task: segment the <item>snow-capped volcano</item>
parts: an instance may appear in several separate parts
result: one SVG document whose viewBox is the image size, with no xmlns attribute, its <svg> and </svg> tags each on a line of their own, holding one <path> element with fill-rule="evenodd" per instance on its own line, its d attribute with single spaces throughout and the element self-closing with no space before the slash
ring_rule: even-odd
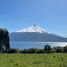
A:
<svg viewBox="0 0 67 67">
<path fill-rule="evenodd" d="M 37 25 L 32 25 L 34 26 L 31 26 L 27 28 L 22 29 L 15 32 L 10 33 L 9 37 L 10 35 L 10 41 L 18 41 L 31 42 L 67 42 L 67 38 L 62 37 L 54 34 L 51 34 L 47 32 L 46 33 L 44 29 Z"/>
<path fill-rule="evenodd" d="M 35 32 L 40 33 L 44 33 L 46 31 L 44 29 L 37 25 L 32 25 L 34 26 L 31 26 L 27 28 L 22 29 L 15 32 Z"/>
</svg>

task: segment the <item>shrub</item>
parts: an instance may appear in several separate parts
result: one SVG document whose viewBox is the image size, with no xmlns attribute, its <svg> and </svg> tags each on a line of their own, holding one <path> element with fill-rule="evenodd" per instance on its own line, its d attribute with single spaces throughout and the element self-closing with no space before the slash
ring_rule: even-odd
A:
<svg viewBox="0 0 67 67">
<path fill-rule="evenodd" d="M 63 52 L 63 48 L 59 46 L 57 47 L 56 48 L 56 53 L 60 53 Z"/>
<path fill-rule="evenodd" d="M 27 53 L 27 49 L 23 49 L 25 50 L 20 50 L 20 53 Z"/>
<path fill-rule="evenodd" d="M 64 46 L 63 48 L 63 52 L 66 53 L 67 53 L 67 46 Z"/>
<path fill-rule="evenodd" d="M 7 53 L 17 53 L 21 52 L 17 49 L 13 48 L 9 49 L 8 48 Z"/>
<path fill-rule="evenodd" d="M 35 53 L 37 49 L 35 48 L 31 48 L 27 49 L 21 50 L 21 53 Z"/>
<path fill-rule="evenodd" d="M 44 49 L 38 49 L 34 52 L 37 53 L 45 53 Z"/>
<path fill-rule="evenodd" d="M 44 53 L 44 49 L 40 49 L 34 48 L 28 48 L 30 49 L 25 49 L 20 51 L 20 53 Z"/>
</svg>

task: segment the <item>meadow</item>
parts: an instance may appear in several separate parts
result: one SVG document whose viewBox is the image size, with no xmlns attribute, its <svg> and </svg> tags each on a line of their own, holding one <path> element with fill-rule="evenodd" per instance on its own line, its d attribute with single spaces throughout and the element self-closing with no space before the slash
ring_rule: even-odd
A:
<svg viewBox="0 0 67 67">
<path fill-rule="evenodd" d="M 67 67 L 67 54 L 63 53 L 57 53 L 43 54 L 22 54 L 18 53 L 16 54 L 0 54 L 0 67 Z"/>
</svg>

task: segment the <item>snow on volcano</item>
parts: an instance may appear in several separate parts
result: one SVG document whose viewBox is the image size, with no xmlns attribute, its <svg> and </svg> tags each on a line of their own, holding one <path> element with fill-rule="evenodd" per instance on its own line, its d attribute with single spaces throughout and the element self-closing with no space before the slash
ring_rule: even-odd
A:
<svg viewBox="0 0 67 67">
<path fill-rule="evenodd" d="M 34 26 L 31 26 L 27 28 L 22 29 L 15 32 L 35 32 L 40 33 L 44 33 L 46 31 L 44 29 L 37 25 L 32 25 Z"/>
</svg>

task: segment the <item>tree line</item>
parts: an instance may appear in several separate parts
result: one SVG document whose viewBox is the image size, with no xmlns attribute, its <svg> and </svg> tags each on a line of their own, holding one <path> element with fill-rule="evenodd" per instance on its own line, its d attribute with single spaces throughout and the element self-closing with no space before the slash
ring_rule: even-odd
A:
<svg viewBox="0 0 67 67">
<path fill-rule="evenodd" d="M 61 47 L 59 46 L 55 47 L 51 47 L 51 46 L 47 44 L 48 45 L 43 46 L 45 47 L 41 49 L 37 48 L 31 48 L 20 50 L 15 48 L 7 49 L 9 50 L 5 53 L 23 53 L 21 54 L 25 53 L 23 54 L 31 53 L 29 54 L 34 53 L 43 53 L 41 54 L 48 53 L 67 53 L 67 46 Z"/>
</svg>

